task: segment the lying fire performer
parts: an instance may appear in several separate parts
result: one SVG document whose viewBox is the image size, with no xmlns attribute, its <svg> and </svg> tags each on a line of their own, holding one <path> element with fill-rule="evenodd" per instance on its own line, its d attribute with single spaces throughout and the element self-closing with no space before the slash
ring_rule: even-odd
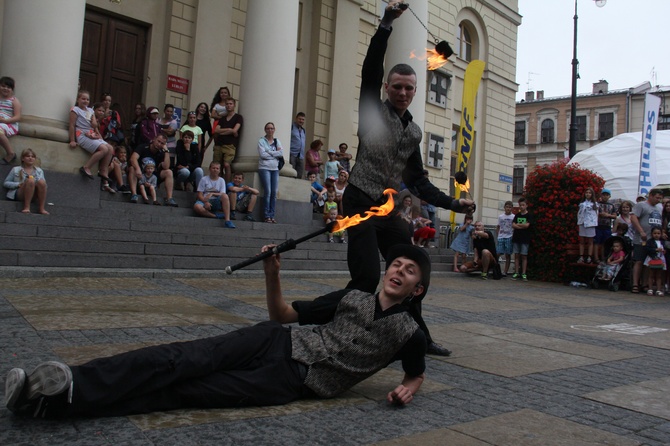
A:
<svg viewBox="0 0 670 446">
<path fill-rule="evenodd" d="M 408 109 L 415 95 L 417 86 L 416 72 L 407 64 L 396 64 L 390 71 L 384 86 L 388 99 L 382 103 L 379 96 L 384 74 L 383 63 L 392 23 L 406 8 L 402 2 L 389 2 L 377 31 L 372 38 L 363 64 L 359 108 L 359 142 L 356 161 L 343 197 L 344 215 L 351 216 L 362 213 L 373 206 L 379 206 L 383 201 L 383 191 L 387 188 L 398 189 L 402 180 L 411 193 L 431 204 L 457 212 L 470 213 L 474 211 L 474 201 L 467 199 L 455 199 L 442 192 L 424 176 L 420 147 L 423 132 L 413 119 Z M 379 281 L 380 271 L 378 250 L 385 259 L 390 249 L 394 245 L 411 243 L 407 224 L 394 212 L 386 217 L 375 217 L 349 229 L 348 262 L 351 279 L 346 287 L 373 293 Z M 426 335 L 428 342 L 428 353 L 447 356 L 451 351 L 432 341 L 427 327 L 421 316 L 420 299 L 415 299 L 412 304 L 411 313 Z"/>
<path fill-rule="evenodd" d="M 240 329 L 224 335 L 192 341 L 153 346 L 70 367 L 55 360 L 40 364 L 29 375 L 21 368 L 11 369 L 6 378 L 5 404 L 14 414 L 38 417 L 115 416 L 183 408 L 210 408 L 279 405 L 301 398 L 336 396 L 395 361 L 400 359 L 405 374 L 402 383 L 387 394 L 388 403 L 403 405 L 410 402 L 424 380 L 426 340 L 424 335 L 407 311 L 409 301 L 423 297 L 429 287 L 431 266 L 429 257 L 421 248 L 410 245 L 397 245 L 389 250 L 382 290 L 375 295 L 356 290 L 339 290 L 310 301 L 285 302 L 281 292 L 279 255 L 264 258 L 267 306 L 271 321 Z M 280 324 L 294 322 L 315 326 L 309 328 L 290 328 Z M 273 247 L 264 246 L 263 252 Z"/>
</svg>

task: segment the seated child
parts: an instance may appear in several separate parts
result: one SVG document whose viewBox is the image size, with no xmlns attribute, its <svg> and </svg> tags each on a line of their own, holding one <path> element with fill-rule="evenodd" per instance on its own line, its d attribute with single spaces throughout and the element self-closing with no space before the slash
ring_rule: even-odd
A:
<svg viewBox="0 0 670 446">
<path fill-rule="evenodd" d="M 610 280 L 615 277 L 622 265 L 625 256 L 625 252 L 623 248 L 623 244 L 619 241 L 615 241 L 612 245 L 612 251 L 606 261 L 600 263 L 597 268 L 596 277 L 603 280 Z"/>
<path fill-rule="evenodd" d="M 143 168 L 143 174 L 140 178 L 138 184 L 139 191 L 146 204 L 152 203 L 159 206 L 162 205 L 157 200 L 156 193 L 157 181 L 157 177 L 153 174 L 155 170 L 155 161 L 151 158 L 147 157 L 142 160 Z M 149 194 L 151 197 L 151 203 L 148 198 Z"/>
<path fill-rule="evenodd" d="M 413 229 L 413 237 L 412 241 L 415 245 L 423 247 L 428 247 L 428 241 L 435 237 L 436 230 L 430 226 L 432 222 L 431 220 L 420 215 L 421 211 L 420 207 L 415 205 L 411 209 L 411 214 Z"/>
<path fill-rule="evenodd" d="M 310 201 L 313 206 L 313 212 L 317 213 L 321 212 L 322 208 L 327 197 L 327 190 L 318 182 L 316 173 L 310 172 L 307 177 L 311 185 L 311 190 Z"/>
<path fill-rule="evenodd" d="M 117 190 L 125 194 L 130 194 L 130 190 L 127 184 L 127 173 L 128 169 L 127 154 L 127 149 L 122 145 L 118 145 L 115 149 L 115 156 L 112 158 L 109 169 L 110 173 L 110 179 L 114 180 Z"/>
<path fill-rule="evenodd" d="M 333 209 L 338 210 L 338 205 L 335 200 L 336 195 L 334 191 L 328 191 L 327 194 L 327 199 L 323 206 L 324 218 L 324 222 L 328 219 L 330 215 L 330 211 Z"/>
<path fill-rule="evenodd" d="M 229 198 L 226 192 L 226 182 L 220 175 L 221 166 L 220 162 L 212 161 L 209 166 L 209 175 L 202 178 L 197 188 L 197 199 L 193 208 L 196 214 L 204 217 L 225 219 L 224 228 L 235 229 L 236 227 L 230 219 L 230 203 Z"/>
<path fill-rule="evenodd" d="M 327 235 L 329 243 L 334 243 L 333 237 L 339 237 L 341 243 L 347 243 L 345 237 L 346 230 L 340 230 L 342 231 L 328 232 Z M 337 207 L 330 209 L 328 216 L 325 221 L 326 224 L 333 222 L 338 220 L 338 212 Z"/>
<path fill-rule="evenodd" d="M 244 181 L 244 172 L 234 172 L 232 182 L 228 183 L 227 187 L 230 205 L 230 218 L 235 219 L 235 211 L 246 214 L 244 220 L 253 222 L 255 220 L 252 214 L 259 194 L 258 190 L 243 183 Z"/>
<path fill-rule="evenodd" d="M 47 186 L 43 171 L 40 167 L 36 166 L 37 158 L 35 152 L 29 148 L 23 150 L 21 154 L 21 165 L 12 168 L 9 172 L 4 183 L 4 187 L 8 189 L 7 196 L 8 200 L 18 201 L 23 203 L 23 208 L 21 212 L 27 214 L 31 213 L 30 207 L 31 201 L 36 201 L 39 207 L 38 212 L 44 215 L 50 214 L 45 208 L 46 200 Z"/>
<path fill-rule="evenodd" d="M 619 223 L 617 226 L 616 231 L 614 235 L 622 237 L 628 243 L 632 245 L 632 241 L 628 235 L 628 233 L 629 225 L 625 223 Z"/>
<path fill-rule="evenodd" d="M 327 177 L 324 181 L 324 188 L 325 188 L 327 192 L 331 192 L 335 193 L 335 201 L 337 197 L 335 186 L 335 177 L 331 176 L 332 177 Z"/>
</svg>

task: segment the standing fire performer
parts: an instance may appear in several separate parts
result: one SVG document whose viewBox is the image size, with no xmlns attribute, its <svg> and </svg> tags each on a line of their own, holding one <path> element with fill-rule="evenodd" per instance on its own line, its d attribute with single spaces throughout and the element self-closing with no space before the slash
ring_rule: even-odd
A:
<svg viewBox="0 0 670 446">
<path fill-rule="evenodd" d="M 383 82 L 384 68 L 383 63 L 389 37 L 392 31 L 391 23 L 402 14 L 404 9 L 401 2 L 390 2 L 386 8 L 378 30 L 372 38 L 363 64 L 359 108 L 359 142 L 356 163 L 351 173 L 343 198 L 344 216 L 352 216 L 383 203 L 383 191 L 387 188 L 399 189 L 401 179 L 412 194 L 431 204 L 457 212 L 468 213 L 474 210 L 474 201 L 467 199 L 455 199 L 442 192 L 424 176 L 420 146 L 422 131 L 413 119 L 408 109 L 416 93 L 416 74 L 412 67 L 406 64 L 395 65 L 390 71 L 384 86 L 388 99 L 382 103 L 379 94 Z M 391 246 L 411 243 L 407 224 L 394 212 L 386 217 L 375 217 L 349 229 L 348 262 L 351 279 L 347 287 L 373 293 L 379 281 L 380 271 L 378 249 L 385 258 Z M 448 356 L 450 351 L 432 341 L 427 327 L 421 316 L 420 300 L 415 299 L 412 304 L 411 313 L 426 335 L 428 342 L 428 353 Z"/>
</svg>

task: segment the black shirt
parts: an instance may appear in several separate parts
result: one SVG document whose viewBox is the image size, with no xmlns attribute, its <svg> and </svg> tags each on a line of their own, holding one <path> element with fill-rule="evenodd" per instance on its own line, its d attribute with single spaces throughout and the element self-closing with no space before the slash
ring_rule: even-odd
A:
<svg viewBox="0 0 670 446">
<path fill-rule="evenodd" d="M 151 151 L 150 144 L 145 144 L 137 147 L 136 152 L 139 156 L 138 163 L 142 168 L 143 164 L 142 160 L 147 157 L 153 159 L 156 165 L 156 172 L 162 171 L 162 164 L 166 156 L 170 156 L 167 152 L 163 152 L 159 150 L 154 153 Z"/>
<path fill-rule="evenodd" d="M 495 259 L 497 259 L 497 255 L 495 239 L 490 231 L 486 230 L 487 231 L 483 231 L 488 234 L 488 238 L 473 238 L 473 246 L 475 250 L 477 250 L 479 257 L 481 258 L 483 250 L 485 249 L 489 250 Z"/>
</svg>

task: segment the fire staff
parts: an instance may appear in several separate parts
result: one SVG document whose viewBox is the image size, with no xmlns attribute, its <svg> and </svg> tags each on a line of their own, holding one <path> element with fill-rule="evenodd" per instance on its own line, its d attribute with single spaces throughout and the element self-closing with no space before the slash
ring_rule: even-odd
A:
<svg viewBox="0 0 670 446">
<path fill-rule="evenodd" d="M 384 69 L 383 62 L 393 21 L 401 15 L 403 11 L 398 2 L 390 2 L 386 8 L 378 30 L 372 38 L 363 64 L 359 105 L 359 142 L 356 163 L 352 170 L 343 198 L 344 214 L 350 216 L 362 213 L 373 206 L 379 206 L 383 200 L 383 191 L 387 188 L 399 189 L 401 179 L 413 194 L 431 204 L 457 212 L 470 212 L 475 203 L 468 199 L 455 199 L 442 192 L 424 176 L 420 148 L 422 130 L 414 121 L 408 109 L 416 93 L 416 72 L 407 64 L 396 64 L 390 71 L 384 86 L 388 99 L 382 102 L 380 98 L 380 89 L 383 83 Z M 391 246 L 411 243 L 407 224 L 394 213 L 386 217 L 376 217 L 349 229 L 348 262 L 351 279 L 347 287 L 372 293 L 376 289 L 380 275 L 379 257 L 378 250 L 385 258 Z M 428 338 L 428 353 L 450 355 L 450 351 L 431 340 L 426 324 L 421 317 L 420 300 L 414 300 L 411 313 Z"/>
</svg>

